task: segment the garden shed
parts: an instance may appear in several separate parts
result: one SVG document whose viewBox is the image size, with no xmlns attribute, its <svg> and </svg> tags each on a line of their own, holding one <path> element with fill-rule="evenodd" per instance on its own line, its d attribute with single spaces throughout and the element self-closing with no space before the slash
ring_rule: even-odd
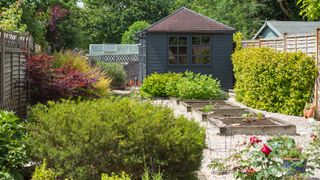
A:
<svg viewBox="0 0 320 180">
<path fill-rule="evenodd" d="M 231 60 L 231 56 L 233 49 L 233 40 L 232 36 L 235 31 L 235 29 L 193 11 L 184 7 L 176 11 L 172 14 L 155 23 L 141 32 L 139 36 L 142 48 L 140 53 L 142 56 L 141 61 L 143 64 L 141 68 L 145 69 L 144 76 L 156 72 L 160 73 L 167 72 L 183 72 L 187 70 L 197 73 L 207 74 L 211 74 L 216 78 L 220 80 L 223 89 L 228 89 L 233 87 L 233 72 Z"/>
</svg>

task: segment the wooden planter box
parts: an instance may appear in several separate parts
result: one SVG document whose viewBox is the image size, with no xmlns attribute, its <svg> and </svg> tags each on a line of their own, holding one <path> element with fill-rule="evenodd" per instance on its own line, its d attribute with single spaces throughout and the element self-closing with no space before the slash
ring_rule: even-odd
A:
<svg viewBox="0 0 320 180">
<path fill-rule="evenodd" d="M 250 113 L 250 111 L 245 109 L 246 108 L 242 108 L 230 106 L 229 107 L 217 108 L 216 108 L 211 112 L 206 113 L 200 110 L 203 108 L 192 108 L 192 116 L 198 121 L 206 121 L 210 118 L 229 117 L 241 117 L 242 114 L 246 113 Z"/>
<path fill-rule="evenodd" d="M 246 135 L 297 135 L 296 130 L 296 126 L 275 118 L 264 118 L 266 119 L 259 121 L 254 122 L 256 123 L 243 123 L 243 118 L 239 117 L 221 118 L 214 118 L 211 117 L 207 120 L 215 126 L 219 128 L 219 134 L 222 135 L 239 135 L 237 134 Z M 234 123 L 233 124 L 228 123 L 230 122 Z"/>
<path fill-rule="evenodd" d="M 192 110 L 192 108 L 199 108 L 203 107 L 207 105 L 216 105 L 220 106 L 225 105 L 231 106 L 228 104 L 223 100 L 184 100 L 179 102 L 179 106 L 178 108 L 182 111 L 187 112 L 191 112 Z"/>
</svg>

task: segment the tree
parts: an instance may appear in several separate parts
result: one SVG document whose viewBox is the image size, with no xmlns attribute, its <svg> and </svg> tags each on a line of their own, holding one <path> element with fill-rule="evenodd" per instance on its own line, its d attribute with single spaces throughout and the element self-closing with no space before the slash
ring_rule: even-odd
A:
<svg viewBox="0 0 320 180">
<path fill-rule="evenodd" d="M 300 10 L 301 8 L 300 14 L 301 16 L 305 17 L 310 20 L 319 20 L 320 16 L 320 0 L 298 0 L 298 5 L 300 5 Z"/>
<path fill-rule="evenodd" d="M 124 34 L 123 34 L 121 43 L 124 44 L 132 44 L 137 43 L 138 40 L 137 39 L 136 34 L 142 30 L 150 26 L 150 24 L 148 22 L 144 21 L 136 21 L 136 22 L 132 24 Z"/>
<path fill-rule="evenodd" d="M 21 6 L 19 2 L 17 2 L 7 7 L 9 8 L 2 7 L 1 11 L 3 11 L 0 14 L 1 14 L 0 19 L 0 29 L 6 31 L 10 31 L 25 32 L 25 31 L 27 27 L 25 24 L 21 23 L 21 20 L 23 12 L 21 8 Z"/>
</svg>

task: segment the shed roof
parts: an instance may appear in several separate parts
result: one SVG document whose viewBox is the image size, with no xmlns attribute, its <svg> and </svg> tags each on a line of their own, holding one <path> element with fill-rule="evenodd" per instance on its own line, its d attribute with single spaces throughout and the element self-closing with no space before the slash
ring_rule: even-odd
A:
<svg viewBox="0 0 320 180">
<path fill-rule="evenodd" d="M 148 28 L 143 31 L 150 32 L 171 32 L 198 33 L 210 33 L 217 32 L 226 33 L 224 32 L 231 33 L 235 31 L 235 29 L 231 27 L 230 27 L 219 22 L 215 20 L 195 12 L 187 8 L 183 7 L 182 7 L 170 15 L 155 23 Z"/>
<path fill-rule="evenodd" d="M 285 33 L 287 33 L 287 35 L 302 34 L 313 33 L 317 30 L 314 30 L 318 27 L 320 27 L 320 21 L 309 21 L 311 22 L 305 21 L 278 21 L 272 20 L 274 21 L 266 21 L 265 23 L 255 35 L 253 38 L 254 39 L 258 38 L 260 34 L 264 29 L 268 27 L 271 29 L 280 37 Z"/>
</svg>

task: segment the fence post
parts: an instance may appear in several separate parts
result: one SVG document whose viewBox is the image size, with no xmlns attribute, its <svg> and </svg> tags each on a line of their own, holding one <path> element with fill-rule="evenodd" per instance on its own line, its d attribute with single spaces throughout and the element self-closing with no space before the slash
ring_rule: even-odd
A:
<svg viewBox="0 0 320 180">
<path fill-rule="evenodd" d="M 0 101 L 3 103 L 5 100 L 4 90 L 5 86 L 4 70 L 5 52 L 5 40 L 4 31 L 0 31 L 1 35 L 1 56 L 0 61 L 1 59 L 0 66 L 1 76 L 0 91 L 1 97 Z"/>
<path fill-rule="evenodd" d="M 283 33 L 283 51 L 286 52 L 287 48 L 287 41 L 286 43 L 287 39 L 287 33 Z"/>
<path fill-rule="evenodd" d="M 319 121 L 319 114 L 318 116 L 319 110 L 318 108 L 319 104 L 319 80 L 318 82 L 319 76 L 319 45 L 320 41 L 319 36 L 320 28 L 316 28 L 316 63 L 315 61 L 318 72 L 318 75 L 315 81 L 314 97 L 315 105 L 315 119 L 318 119 Z"/>
</svg>

